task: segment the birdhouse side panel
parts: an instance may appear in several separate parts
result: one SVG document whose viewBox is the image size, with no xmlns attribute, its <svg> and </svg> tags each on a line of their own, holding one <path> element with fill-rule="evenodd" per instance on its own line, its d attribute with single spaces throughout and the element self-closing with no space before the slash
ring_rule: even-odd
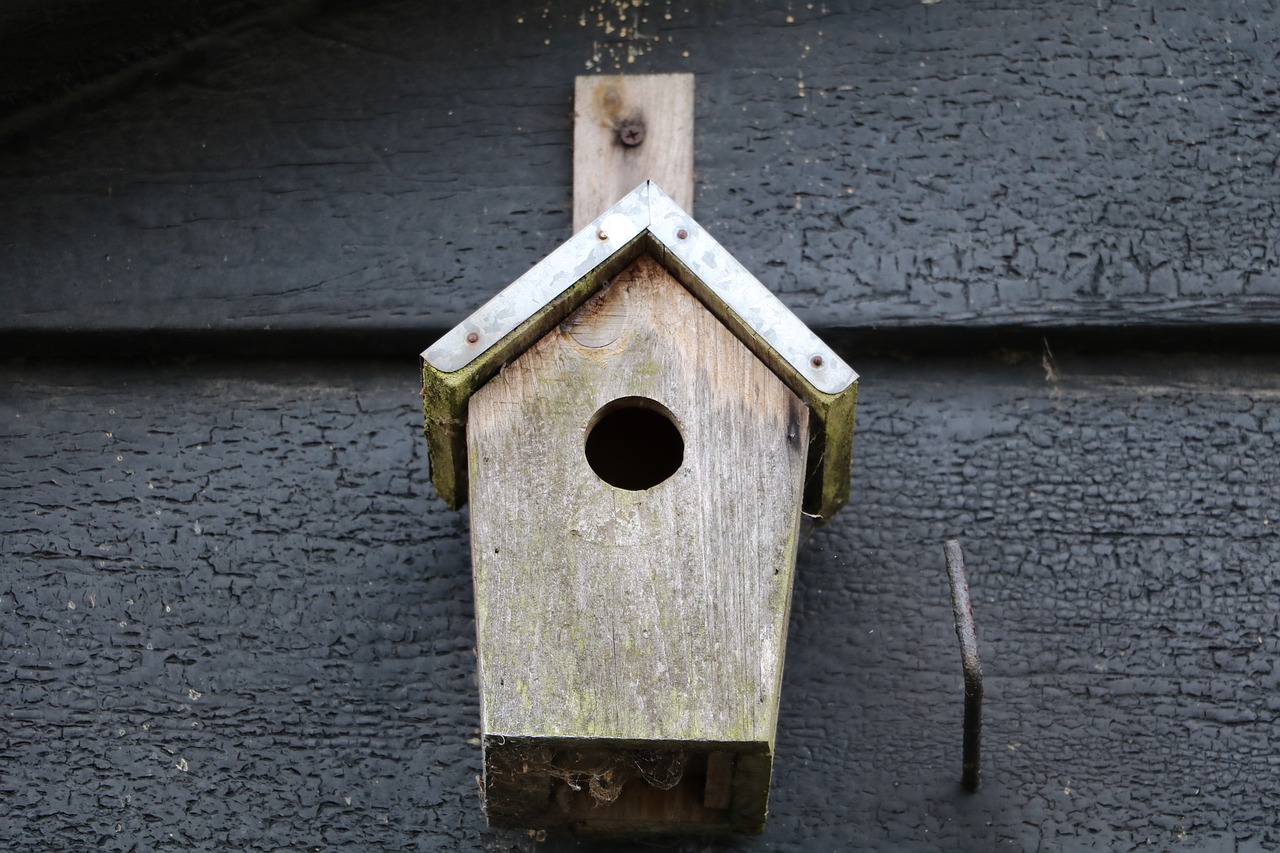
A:
<svg viewBox="0 0 1280 853">
<path fill-rule="evenodd" d="M 644 255 L 579 310 L 478 391 L 470 401 L 468 434 L 472 539 L 485 734 L 534 737 L 773 743 L 810 425 L 806 406 L 654 260 Z M 622 422 L 607 453 L 588 452 L 614 420 Z M 676 459 L 671 443 L 653 445 L 653 435 L 674 430 L 681 445 Z"/>
</svg>

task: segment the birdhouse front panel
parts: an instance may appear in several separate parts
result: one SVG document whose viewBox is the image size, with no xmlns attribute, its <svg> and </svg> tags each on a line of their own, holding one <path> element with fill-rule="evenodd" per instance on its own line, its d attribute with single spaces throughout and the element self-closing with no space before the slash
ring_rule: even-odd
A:
<svg viewBox="0 0 1280 853">
<path fill-rule="evenodd" d="M 624 831 L 663 823 L 665 828 L 757 829 L 763 825 L 809 442 L 809 410 L 803 402 L 653 258 L 643 254 L 591 299 L 474 393 L 469 402 L 467 433 L 474 570 L 488 814 L 496 824 Z"/>
</svg>

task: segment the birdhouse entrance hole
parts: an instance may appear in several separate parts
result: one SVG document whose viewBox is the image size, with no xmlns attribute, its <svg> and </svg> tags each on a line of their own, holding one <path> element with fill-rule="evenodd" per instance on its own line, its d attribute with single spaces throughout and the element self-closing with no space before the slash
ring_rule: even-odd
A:
<svg viewBox="0 0 1280 853">
<path fill-rule="evenodd" d="M 584 448 L 587 461 L 595 473 L 607 483 L 621 489 L 633 491 L 647 490 L 665 481 L 679 469 L 683 461 L 684 442 L 673 415 L 657 401 L 642 397 L 625 397 L 611 402 L 600 409 L 591 419 Z"/>
</svg>

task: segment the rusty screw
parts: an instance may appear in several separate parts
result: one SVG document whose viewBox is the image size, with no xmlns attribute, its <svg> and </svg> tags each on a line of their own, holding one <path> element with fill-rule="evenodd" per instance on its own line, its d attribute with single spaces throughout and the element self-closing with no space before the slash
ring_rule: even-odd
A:
<svg viewBox="0 0 1280 853">
<path fill-rule="evenodd" d="M 479 334 L 473 330 L 472 332 L 468 333 L 466 337 L 467 342 L 473 344 L 478 342 L 479 338 Z"/>
<path fill-rule="evenodd" d="M 681 240 L 687 239 L 688 235 L 688 231 L 684 228 L 680 228 L 676 233 L 677 238 Z"/>
<path fill-rule="evenodd" d="M 633 147 L 640 145 L 644 141 L 645 133 L 645 128 L 643 124 L 635 122 L 630 122 L 620 126 L 617 131 L 619 140 L 626 146 Z"/>
<path fill-rule="evenodd" d="M 815 368 L 821 368 L 824 363 L 824 358 L 820 355 L 814 355 L 811 359 L 811 365 Z"/>
</svg>

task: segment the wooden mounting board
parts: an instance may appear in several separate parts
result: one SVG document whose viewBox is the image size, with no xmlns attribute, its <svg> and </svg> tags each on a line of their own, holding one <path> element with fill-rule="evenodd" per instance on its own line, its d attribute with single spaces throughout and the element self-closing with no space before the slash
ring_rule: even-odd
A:
<svg viewBox="0 0 1280 853">
<path fill-rule="evenodd" d="M 693 111 L 694 74 L 655 74 L 651 75 L 578 76 L 575 85 L 574 166 L 574 200 L 573 229 L 575 233 L 647 179 L 651 179 L 689 213 L 693 213 Z M 643 127 L 643 141 L 631 147 L 620 141 L 619 132 L 626 125 Z"/>
</svg>

